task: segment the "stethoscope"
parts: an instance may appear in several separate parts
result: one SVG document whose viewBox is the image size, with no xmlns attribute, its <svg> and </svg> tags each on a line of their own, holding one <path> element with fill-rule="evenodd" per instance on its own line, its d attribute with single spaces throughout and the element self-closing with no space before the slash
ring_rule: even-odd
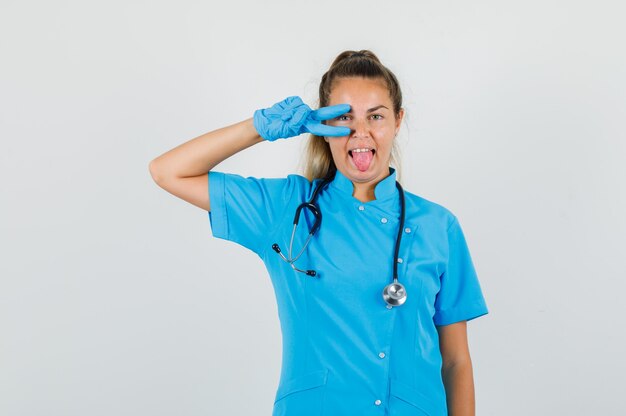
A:
<svg viewBox="0 0 626 416">
<path fill-rule="evenodd" d="M 290 264 L 292 268 L 296 271 L 304 273 L 309 276 L 316 277 L 317 274 L 315 270 L 302 270 L 297 268 L 294 264 L 297 259 L 301 256 L 313 235 L 320 228 L 322 217 L 321 211 L 319 207 L 316 203 L 317 196 L 321 189 L 333 180 L 334 173 L 322 181 L 316 188 L 310 200 L 299 205 L 296 210 L 293 225 L 289 248 L 289 259 L 282 254 L 277 242 L 272 245 L 273 250 L 281 256 L 283 260 Z M 393 282 L 387 285 L 384 289 L 382 293 L 383 298 L 387 304 L 393 307 L 402 305 L 406 300 L 407 295 L 405 287 L 398 280 L 397 270 L 399 249 L 404 225 L 405 209 L 404 191 L 397 180 L 396 185 L 399 191 L 401 210 L 399 228 L 394 251 L 393 272 Z M 292 246 L 301 211 L 304 208 L 309 209 L 315 217 L 315 221 L 305 242 L 304 246 L 298 255 L 294 259 L 292 256 Z"/>
</svg>

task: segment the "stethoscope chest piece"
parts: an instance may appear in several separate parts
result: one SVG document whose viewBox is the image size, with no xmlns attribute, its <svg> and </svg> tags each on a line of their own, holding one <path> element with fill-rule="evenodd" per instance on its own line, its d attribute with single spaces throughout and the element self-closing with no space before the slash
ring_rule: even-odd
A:
<svg viewBox="0 0 626 416">
<path fill-rule="evenodd" d="M 302 254 L 316 231 L 320 228 L 321 222 L 321 211 L 319 207 L 316 203 L 317 196 L 321 189 L 333 180 L 334 174 L 327 177 L 316 187 L 310 200 L 301 204 L 297 207 L 293 223 L 293 227 L 289 247 L 289 258 L 285 257 L 282 253 L 277 243 L 272 244 L 273 250 L 296 271 L 301 272 L 313 277 L 317 277 L 317 272 L 314 270 L 302 270 L 296 267 L 294 263 Z M 393 282 L 385 287 L 382 293 L 384 301 L 388 304 L 389 309 L 394 306 L 399 306 L 405 303 L 407 295 L 405 287 L 398 282 L 398 275 L 397 271 L 399 259 L 399 249 L 403 231 L 404 231 L 405 207 L 404 192 L 400 183 L 396 181 L 396 186 L 399 192 L 400 205 L 401 209 L 399 226 L 395 245 L 393 261 Z M 302 249 L 298 255 L 294 257 L 292 255 L 292 248 L 297 225 L 298 225 L 300 213 L 303 208 L 306 208 L 313 212 L 315 219 L 315 223 L 311 229 Z"/>
<path fill-rule="evenodd" d="M 388 305 L 395 306 L 399 306 L 403 304 L 406 300 L 407 294 L 404 286 L 396 281 L 384 287 L 383 294 L 383 298 Z"/>
</svg>

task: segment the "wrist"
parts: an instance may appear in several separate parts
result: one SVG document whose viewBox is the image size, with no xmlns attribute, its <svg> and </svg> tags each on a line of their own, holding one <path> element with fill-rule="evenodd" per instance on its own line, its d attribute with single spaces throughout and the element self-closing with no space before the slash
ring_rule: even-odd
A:
<svg viewBox="0 0 626 416">
<path fill-rule="evenodd" d="M 253 123 L 252 123 L 256 134 L 264 140 L 273 141 L 273 139 L 267 135 L 267 119 L 263 112 L 263 109 L 259 109 L 254 112 L 252 119 Z"/>
<path fill-rule="evenodd" d="M 246 136 L 251 137 L 255 139 L 264 140 L 264 139 L 259 133 L 255 125 L 254 124 L 254 119 L 255 118 L 251 117 L 245 120 L 244 119 L 243 128 L 244 126 Z"/>
</svg>

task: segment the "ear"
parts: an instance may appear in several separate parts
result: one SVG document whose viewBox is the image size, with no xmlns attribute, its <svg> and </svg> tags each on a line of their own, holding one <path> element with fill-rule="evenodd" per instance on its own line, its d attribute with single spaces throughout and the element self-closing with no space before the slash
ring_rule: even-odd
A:
<svg viewBox="0 0 626 416">
<path fill-rule="evenodd" d="M 323 138 L 328 144 L 329 140 L 327 136 L 323 136 Z"/>
<path fill-rule="evenodd" d="M 396 124 L 395 122 L 396 128 L 396 134 L 398 133 L 401 126 L 401 123 L 403 119 L 405 113 L 404 108 L 401 108 L 398 113 L 398 115 L 396 118 Z"/>
</svg>

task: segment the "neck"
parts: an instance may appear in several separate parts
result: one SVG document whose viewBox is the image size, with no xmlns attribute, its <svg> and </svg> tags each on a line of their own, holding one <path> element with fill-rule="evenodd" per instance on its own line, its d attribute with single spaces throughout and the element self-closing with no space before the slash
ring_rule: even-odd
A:
<svg viewBox="0 0 626 416">
<path fill-rule="evenodd" d="M 375 196 L 374 186 L 370 186 L 358 184 L 353 182 L 354 189 L 353 193 L 353 197 L 357 199 L 362 202 L 368 202 L 376 199 Z"/>
</svg>

